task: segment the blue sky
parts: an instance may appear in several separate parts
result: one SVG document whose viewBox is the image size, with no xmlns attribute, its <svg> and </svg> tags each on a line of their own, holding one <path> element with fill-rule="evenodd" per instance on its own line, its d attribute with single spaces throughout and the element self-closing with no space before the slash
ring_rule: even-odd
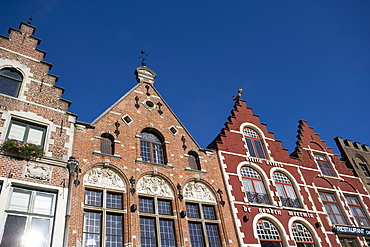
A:
<svg viewBox="0 0 370 247">
<path fill-rule="evenodd" d="M 370 144 L 370 27 L 370 1 L 247 1 L 188 0 L 118 1 L 81 1 L 45 0 L 23 1 L 8 0 L 0 9 L 1 22 L 0 34 L 7 36 L 8 27 L 18 28 L 20 21 L 27 22 L 31 12 L 35 11 L 32 23 L 37 28 L 34 36 L 43 40 L 38 48 L 47 52 L 45 61 L 55 64 L 50 72 L 61 77 L 56 85 L 66 88 L 63 98 L 73 101 L 70 111 L 79 115 L 78 121 L 91 122 L 136 84 L 134 71 L 140 64 L 140 50 L 148 52 L 147 65 L 157 73 L 155 86 L 201 147 L 205 147 L 219 132 L 230 113 L 234 103 L 231 98 L 239 88 L 243 88 L 243 98 L 253 110 L 282 143 L 291 152 L 295 145 L 298 120 L 305 119 L 328 144 L 336 150 L 333 138 L 338 136 L 365 144 Z"/>
</svg>

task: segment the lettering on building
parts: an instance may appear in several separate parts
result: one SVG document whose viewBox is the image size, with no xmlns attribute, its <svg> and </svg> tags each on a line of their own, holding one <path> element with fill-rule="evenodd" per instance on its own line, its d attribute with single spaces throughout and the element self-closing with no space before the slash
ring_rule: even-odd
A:
<svg viewBox="0 0 370 247">
<path fill-rule="evenodd" d="M 304 212 L 298 212 L 292 211 L 288 211 L 288 215 L 292 216 L 296 216 L 306 218 L 314 218 L 314 215 L 310 213 Z"/>
<path fill-rule="evenodd" d="M 260 163 L 262 164 L 262 161 L 260 159 L 253 157 L 248 157 L 245 159 L 251 162 Z"/>
<path fill-rule="evenodd" d="M 266 161 L 266 164 L 271 166 L 280 167 L 282 168 L 283 166 L 283 164 L 279 162 L 271 161 Z"/>
<path fill-rule="evenodd" d="M 277 215 L 281 215 L 281 211 L 279 210 L 277 210 L 269 208 L 259 208 L 258 211 L 260 213 L 265 213 Z"/>
</svg>

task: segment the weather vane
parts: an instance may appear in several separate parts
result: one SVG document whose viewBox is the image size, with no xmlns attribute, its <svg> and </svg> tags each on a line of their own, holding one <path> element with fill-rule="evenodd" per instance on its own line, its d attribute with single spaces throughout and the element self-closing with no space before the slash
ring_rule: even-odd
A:
<svg viewBox="0 0 370 247">
<path fill-rule="evenodd" d="M 28 24 L 31 24 L 32 19 L 33 21 L 34 10 L 29 18 Z"/>
<path fill-rule="evenodd" d="M 141 51 L 141 56 L 137 58 L 141 58 L 142 59 L 141 64 L 141 66 L 146 67 L 146 61 L 145 63 L 146 59 L 146 56 L 147 58 L 148 54 L 146 54 L 144 50 Z"/>
<path fill-rule="evenodd" d="M 239 88 L 238 91 L 238 93 L 236 97 L 234 96 L 232 96 L 232 99 L 235 101 L 239 100 L 241 98 L 242 94 L 242 88 Z"/>
</svg>

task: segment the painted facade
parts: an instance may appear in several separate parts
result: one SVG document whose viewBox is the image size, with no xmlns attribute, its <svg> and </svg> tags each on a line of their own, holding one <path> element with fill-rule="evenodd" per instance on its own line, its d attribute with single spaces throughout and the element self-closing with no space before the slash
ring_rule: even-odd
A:
<svg viewBox="0 0 370 247">
<path fill-rule="evenodd" d="M 0 165 L 0 246 L 32 246 L 53 246 L 57 247 L 63 245 L 66 208 L 68 190 L 67 185 L 68 173 L 66 167 L 68 158 L 72 153 L 74 130 L 74 124 L 76 116 L 68 112 L 70 102 L 60 98 L 65 90 L 55 85 L 58 77 L 48 73 L 52 65 L 44 61 L 45 52 L 36 48 L 41 41 L 34 37 L 35 27 L 29 24 L 21 23 L 19 30 L 10 28 L 8 37 L 0 36 L 0 136 L 1 142 Z M 38 151 L 42 158 L 35 157 Z"/>
<path fill-rule="evenodd" d="M 294 152 L 289 155 L 287 150 L 282 148 L 281 144 L 259 119 L 246 104 L 245 100 L 237 99 L 233 110 L 220 134 L 208 147 L 217 151 L 224 176 L 224 180 L 228 187 L 228 197 L 232 207 L 235 226 L 237 230 L 240 246 L 250 247 L 265 246 L 370 246 L 370 235 L 369 214 L 370 198 L 365 186 L 327 146 L 304 120 L 299 121 L 298 138 Z"/>
</svg>

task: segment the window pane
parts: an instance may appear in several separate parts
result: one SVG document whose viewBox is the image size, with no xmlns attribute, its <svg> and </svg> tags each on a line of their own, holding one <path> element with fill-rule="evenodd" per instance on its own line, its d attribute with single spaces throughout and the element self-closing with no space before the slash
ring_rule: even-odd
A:
<svg viewBox="0 0 370 247">
<path fill-rule="evenodd" d="M 28 134 L 27 142 L 30 143 L 37 145 L 42 145 L 42 141 L 44 132 L 43 130 L 37 129 L 30 127 Z"/>
<path fill-rule="evenodd" d="M 207 234 L 208 238 L 209 246 L 214 247 L 219 247 L 220 245 L 220 241 L 218 232 L 218 228 L 216 224 L 207 224 L 206 227 Z"/>
<path fill-rule="evenodd" d="M 200 218 L 199 213 L 199 208 L 197 204 L 188 204 L 187 202 L 186 207 L 187 216 L 191 218 Z"/>
<path fill-rule="evenodd" d="M 3 236 L 1 242 L 0 247 L 17 247 L 22 246 L 23 235 L 24 233 L 27 218 L 25 216 L 9 215 L 8 215 L 5 223 Z"/>
<path fill-rule="evenodd" d="M 106 203 L 108 208 L 111 208 L 122 209 L 122 195 L 120 194 L 116 194 L 107 192 L 107 196 Z"/>
<path fill-rule="evenodd" d="M 265 157 L 261 144 L 260 140 L 254 140 L 254 143 L 257 150 L 258 156 L 260 158 L 265 158 Z"/>
<path fill-rule="evenodd" d="M 152 198 L 146 198 L 140 197 L 139 200 L 139 209 L 141 212 L 154 213 L 154 199 Z"/>
<path fill-rule="evenodd" d="M 28 210 L 29 203 L 31 194 L 31 191 L 22 190 L 18 189 L 14 189 L 12 195 L 9 206 L 9 210 L 14 210 L 18 211 L 27 212 Z"/>
<path fill-rule="evenodd" d="M 83 239 L 83 246 L 90 247 L 100 247 L 100 242 L 101 222 L 101 213 L 93 212 L 84 212 L 84 216 Z"/>
<path fill-rule="evenodd" d="M 162 200 L 158 200 L 158 214 L 167 215 L 172 215 L 171 202 L 169 201 Z"/>
<path fill-rule="evenodd" d="M 144 247 L 153 247 L 157 246 L 156 242 L 155 227 L 155 220 L 151 218 L 140 218 L 140 226 L 141 242 L 141 246 Z"/>
<path fill-rule="evenodd" d="M 202 206 L 204 218 L 207 219 L 216 219 L 215 215 L 214 208 L 213 206 L 208 206 L 204 205 Z"/>
<path fill-rule="evenodd" d="M 85 190 L 85 203 L 86 205 L 97 206 L 102 206 L 102 191 Z"/>
<path fill-rule="evenodd" d="M 7 77 L 0 76 L 0 93 L 8 95 L 15 97 L 17 97 L 21 83 L 21 82 L 14 80 L 10 78 L 5 78 Z"/>
<path fill-rule="evenodd" d="M 173 221 L 171 220 L 160 220 L 160 227 L 161 245 L 163 247 L 163 246 L 170 247 L 175 246 L 175 238 L 174 234 Z"/>
<path fill-rule="evenodd" d="M 106 225 L 106 235 L 107 233 L 106 240 L 106 247 L 114 247 L 123 246 L 122 233 L 122 216 L 118 215 L 115 215 L 107 214 Z"/>
<path fill-rule="evenodd" d="M 11 125 L 8 136 L 7 138 L 16 140 L 23 141 L 25 135 L 26 127 L 27 126 L 20 125 L 13 122 Z"/>
<path fill-rule="evenodd" d="M 153 153 L 154 163 L 161 164 L 163 164 L 162 149 L 161 145 L 159 144 L 152 144 L 153 148 Z"/>
<path fill-rule="evenodd" d="M 26 244 L 27 247 L 44 247 L 47 245 L 50 225 L 50 219 L 32 218 L 31 225 L 28 233 L 25 239 L 25 242 L 30 244 Z"/>
<path fill-rule="evenodd" d="M 243 181 L 242 179 L 244 187 L 247 192 L 254 192 L 254 190 L 252 182 L 250 179 L 247 179 L 243 178 Z"/>
<path fill-rule="evenodd" d="M 151 161 L 150 152 L 150 144 L 146 142 L 141 141 L 141 156 L 143 161 L 151 162 L 149 161 Z"/>
<path fill-rule="evenodd" d="M 192 247 L 203 247 L 204 245 L 203 238 L 203 234 L 202 230 L 201 223 L 199 223 L 189 222 L 189 228 L 191 243 Z"/>
<path fill-rule="evenodd" d="M 246 140 L 250 156 L 255 157 L 257 157 L 255 152 L 254 149 L 252 142 L 252 140 L 248 138 L 246 138 Z"/>
<path fill-rule="evenodd" d="M 36 194 L 34 205 L 33 213 L 44 214 L 48 215 L 52 215 L 53 213 L 53 206 L 54 196 L 53 194 L 38 192 Z"/>
</svg>

